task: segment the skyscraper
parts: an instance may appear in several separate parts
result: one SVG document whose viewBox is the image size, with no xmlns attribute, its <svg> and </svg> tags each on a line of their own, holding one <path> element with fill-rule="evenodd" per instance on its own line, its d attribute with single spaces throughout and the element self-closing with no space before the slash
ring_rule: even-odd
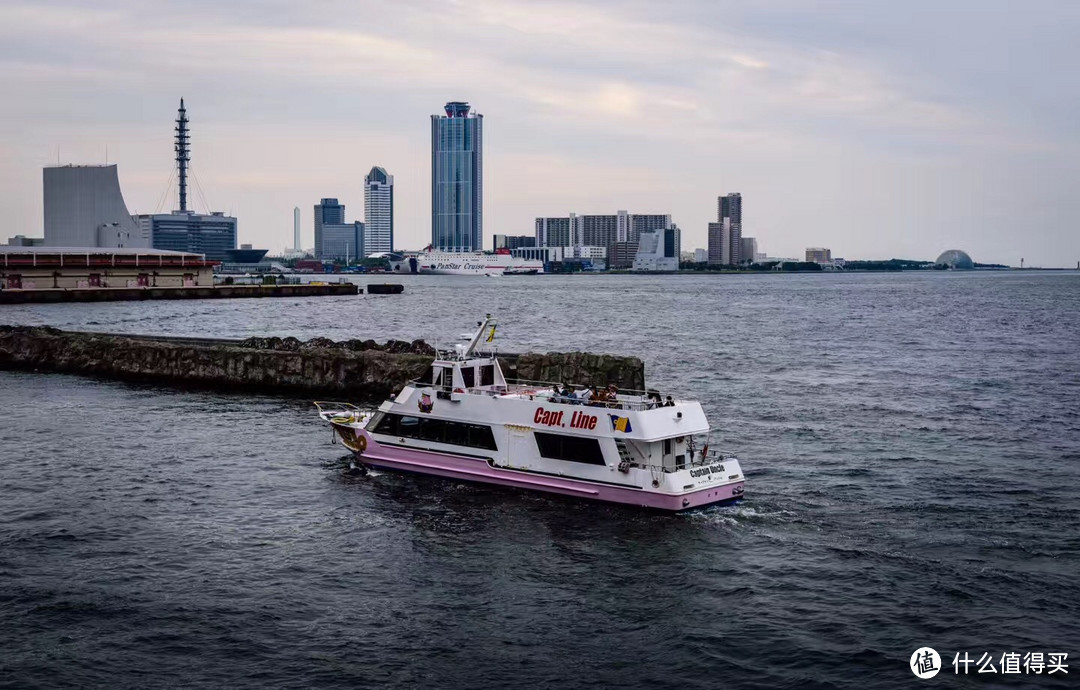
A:
<svg viewBox="0 0 1080 690">
<path fill-rule="evenodd" d="M 740 263 L 742 250 L 741 241 L 741 193 L 729 193 L 728 195 L 718 197 L 718 222 L 709 224 L 709 243 L 708 247 L 710 264 L 733 265 Z"/>
<path fill-rule="evenodd" d="M 451 251 L 479 251 L 483 249 L 482 234 L 483 219 L 482 202 L 482 131 L 483 115 L 470 113 L 470 105 L 465 102 L 448 102 L 445 106 L 445 116 L 432 115 L 432 246 L 437 249 Z"/>
<path fill-rule="evenodd" d="M 314 225 L 315 259 L 323 258 L 322 254 L 323 248 L 323 225 L 337 225 L 344 224 L 345 213 L 343 204 L 339 204 L 337 198 L 324 198 L 314 206 Z M 353 250 L 355 256 L 355 246 Z"/>
<path fill-rule="evenodd" d="M 394 243 L 393 231 L 394 227 L 393 177 L 380 167 L 373 167 L 365 178 L 365 245 L 363 249 L 364 256 L 374 253 L 392 251 Z"/>
<path fill-rule="evenodd" d="M 293 250 L 297 252 L 302 252 L 301 243 L 301 215 L 299 207 L 294 207 L 294 223 Z"/>
</svg>

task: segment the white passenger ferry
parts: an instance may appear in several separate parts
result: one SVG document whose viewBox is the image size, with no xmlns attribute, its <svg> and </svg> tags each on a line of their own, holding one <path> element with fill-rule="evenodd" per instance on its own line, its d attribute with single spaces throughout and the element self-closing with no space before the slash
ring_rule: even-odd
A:
<svg viewBox="0 0 1080 690">
<path fill-rule="evenodd" d="M 391 271 L 397 273 L 459 275 L 502 275 L 507 272 L 520 274 L 544 272 L 543 262 L 515 257 L 508 253 L 458 252 L 448 252 L 433 250 L 430 246 L 423 251 L 391 257 L 389 261 Z"/>
<path fill-rule="evenodd" d="M 606 389 L 600 393 L 549 384 L 506 380 L 494 352 L 480 352 L 481 342 L 492 343 L 497 322 L 488 314 L 467 343 L 437 355 L 427 373 L 370 413 L 345 403 L 316 403 L 321 417 L 334 427 L 335 435 L 366 465 L 672 511 L 680 511 L 740 499 L 745 481 L 738 459 L 709 446 L 710 427 L 699 402 Z"/>
</svg>

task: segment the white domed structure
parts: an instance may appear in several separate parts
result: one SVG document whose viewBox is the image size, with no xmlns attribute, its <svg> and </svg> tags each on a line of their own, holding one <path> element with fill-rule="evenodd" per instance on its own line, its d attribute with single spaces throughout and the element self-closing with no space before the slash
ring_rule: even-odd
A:
<svg viewBox="0 0 1080 690">
<path fill-rule="evenodd" d="M 945 251 L 939 256 L 935 262 L 936 265 L 943 265 L 953 269 L 974 269 L 974 263 L 970 256 L 964 251 L 955 249 Z"/>
</svg>

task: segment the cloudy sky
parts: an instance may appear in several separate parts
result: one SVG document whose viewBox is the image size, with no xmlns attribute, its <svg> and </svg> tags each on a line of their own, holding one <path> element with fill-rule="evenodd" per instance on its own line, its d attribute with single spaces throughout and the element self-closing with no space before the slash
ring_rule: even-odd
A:
<svg viewBox="0 0 1080 690">
<path fill-rule="evenodd" d="M 703 246 L 718 194 L 737 191 L 744 196 L 744 229 L 772 256 L 800 256 L 806 246 L 827 246 L 844 258 L 933 258 L 945 248 L 965 248 L 978 261 L 1066 267 L 1080 261 L 1080 120 L 1079 51 L 1080 2 L 1043 0 L 821 0 L 625 2 L 439 1 L 250 2 L 238 0 L 47 2 L 0 1 L 0 205 L 5 223 L 0 240 L 17 233 L 41 236 L 41 166 L 57 162 L 116 162 L 129 211 L 171 209 L 172 122 L 179 97 L 185 97 L 193 127 L 194 202 L 238 215 L 240 241 L 279 250 L 292 242 L 292 208 L 301 207 L 306 246 L 312 244 L 312 205 L 325 195 L 341 198 L 350 219 L 362 219 L 362 179 L 373 164 L 396 175 L 397 245 L 419 249 L 430 236 L 430 117 L 447 100 L 469 100 L 485 117 L 485 244 L 494 233 L 531 234 L 536 215 L 630 212 L 670 213 L 684 231 L 684 249 Z"/>
</svg>

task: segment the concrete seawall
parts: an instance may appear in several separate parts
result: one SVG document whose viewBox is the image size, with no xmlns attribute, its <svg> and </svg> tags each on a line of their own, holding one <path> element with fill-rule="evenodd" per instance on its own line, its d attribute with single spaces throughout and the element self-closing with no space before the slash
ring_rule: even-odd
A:
<svg viewBox="0 0 1080 690">
<path fill-rule="evenodd" d="M 0 304 L 150 300 L 246 298 L 354 295 L 360 294 L 360 287 L 349 282 L 317 285 L 310 284 L 292 285 L 230 285 L 185 287 L 77 288 L 0 290 Z"/>
<path fill-rule="evenodd" d="M 136 336 L 62 331 L 54 328 L 0 326 L 0 368 L 58 372 L 224 390 L 251 390 L 369 402 L 385 399 L 411 380 L 418 378 L 431 362 L 435 351 L 423 341 L 391 341 L 381 345 L 372 340 L 331 341 L 322 337 L 303 342 L 293 338 L 252 338 L 241 340 Z M 639 358 L 579 353 L 499 355 L 507 378 L 599 385 L 613 383 L 624 389 L 644 389 L 644 365 Z"/>
</svg>

